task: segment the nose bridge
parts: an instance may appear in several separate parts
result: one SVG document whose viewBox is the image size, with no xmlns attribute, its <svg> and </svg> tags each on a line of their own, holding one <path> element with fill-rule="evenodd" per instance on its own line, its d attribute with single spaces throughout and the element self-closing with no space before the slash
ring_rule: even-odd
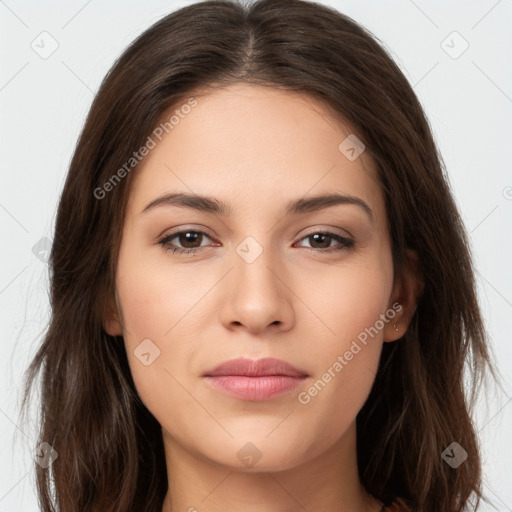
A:
<svg viewBox="0 0 512 512">
<path fill-rule="evenodd" d="M 281 265 L 275 251 L 272 247 L 271 237 L 268 233 L 263 235 L 258 235 L 258 239 L 254 236 L 250 235 L 244 238 L 235 249 L 235 258 L 234 262 L 235 268 L 234 277 L 237 281 L 237 288 L 247 286 L 263 295 L 269 299 L 282 293 L 281 284 L 276 276 Z M 261 239 L 265 236 L 265 242 Z"/>
<path fill-rule="evenodd" d="M 291 319 L 292 309 L 288 289 L 284 284 L 285 280 L 279 276 L 283 267 L 271 245 L 271 236 L 267 235 L 260 235 L 259 239 L 265 236 L 266 246 L 259 242 L 255 236 L 248 236 L 236 246 L 233 256 L 233 269 L 231 273 L 232 285 L 229 298 L 224 310 L 223 321 L 229 323 L 239 323 L 245 325 L 249 330 L 254 331 L 260 330 L 271 324 L 278 322 L 282 325 L 288 325 Z"/>
</svg>

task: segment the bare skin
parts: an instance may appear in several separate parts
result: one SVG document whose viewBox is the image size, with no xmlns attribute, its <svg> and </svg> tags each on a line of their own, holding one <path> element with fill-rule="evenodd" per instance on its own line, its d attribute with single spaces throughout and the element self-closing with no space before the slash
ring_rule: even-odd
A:
<svg viewBox="0 0 512 512">
<path fill-rule="evenodd" d="M 337 147 L 352 132 L 349 126 L 336 119 L 325 105 L 309 97 L 265 87 L 238 84 L 195 97 L 198 104 L 153 148 L 136 171 L 130 192 L 117 267 L 115 303 L 104 327 L 109 334 L 123 334 L 131 370 L 140 397 L 162 427 L 170 487 L 161 512 L 292 512 L 303 511 L 378 512 L 383 504 L 366 493 L 358 477 L 355 418 L 370 393 L 384 342 L 398 342 L 408 328 L 420 289 L 415 275 L 394 276 L 384 197 L 377 182 L 375 164 L 365 152 L 352 161 Z M 211 387 L 201 375 L 223 361 L 243 356 L 254 359 L 271 357 L 284 360 L 309 374 L 297 388 L 267 400 L 251 401 L 229 396 Z M 225 216 L 176 205 L 160 204 L 143 211 L 155 199 L 172 192 L 209 196 L 227 204 L 233 211 Z M 292 200 L 334 193 L 359 197 L 371 210 L 371 215 L 358 204 L 338 204 L 317 210 L 284 215 L 284 207 Z M 359 335 L 372 326 L 382 327 L 359 350 L 347 355 Z M 151 364 L 143 364 L 134 352 L 146 339 L 145 352 Z M 163 247 L 158 240 L 180 231 L 195 234 L 195 238 L 171 236 Z M 310 389 L 320 378 L 326 384 L 316 393 Z M 353 246 L 344 246 L 334 235 L 354 241 Z M 172 253 L 173 248 L 196 249 L 188 254 Z M 394 316 L 389 322 L 376 322 L 391 310 Z M 332 370 L 341 355 L 341 370 Z M 312 237 L 331 232 L 331 238 Z"/>
</svg>

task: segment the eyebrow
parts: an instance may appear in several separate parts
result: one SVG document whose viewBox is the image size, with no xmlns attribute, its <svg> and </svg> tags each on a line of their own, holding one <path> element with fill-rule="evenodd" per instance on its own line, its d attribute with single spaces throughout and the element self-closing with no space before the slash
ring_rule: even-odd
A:
<svg viewBox="0 0 512 512">
<path fill-rule="evenodd" d="M 147 212 L 157 207 L 170 206 L 174 206 L 193 209 L 210 214 L 225 216 L 230 216 L 233 212 L 231 207 L 225 203 L 213 197 L 182 193 L 168 193 L 155 199 L 148 203 L 141 213 Z M 318 211 L 330 207 L 337 205 L 346 204 L 355 205 L 361 208 L 367 214 L 371 221 L 374 220 L 372 210 L 364 200 L 354 196 L 331 193 L 302 198 L 295 200 L 289 202 L 284 209 L 284 215 L 295 215 Z"/>
</svg>

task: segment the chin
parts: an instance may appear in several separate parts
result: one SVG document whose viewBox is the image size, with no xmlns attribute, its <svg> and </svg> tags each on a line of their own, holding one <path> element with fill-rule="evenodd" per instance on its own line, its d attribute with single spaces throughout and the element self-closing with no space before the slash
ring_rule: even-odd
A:
<svg viewBox="0 0 512 512">
<path fill-rule="evenodd" d="M 203 439 L 201 443 L 195 445 L 190 451 L 194 452 L 196 456 L 208 462 L 212 462 L 233 471 L 249 473 L 284 471 L 293 468 L 310 459 L 304 451 L 304 441 L 298 443 L 286 436 L 287 432 L 283 430 L 283 435 L 264 439 L 271 430 L 264 434 L 260 431 L 254 436 L 246 432 L 229 431 L 234 437 L 229 439 L 227 435 L 222 439 Z M 186 447 L 187 443 L 180 443 Z M 297 451 L 299 446 L 302 451 Z"/>
</svg>

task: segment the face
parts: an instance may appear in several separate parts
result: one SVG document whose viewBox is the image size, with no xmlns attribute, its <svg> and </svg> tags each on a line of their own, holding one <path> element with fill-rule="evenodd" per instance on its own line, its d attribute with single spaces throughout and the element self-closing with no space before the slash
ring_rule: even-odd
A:
<svg viewBox="0 0 512 512">
<path fill-rule="evenodd" d="M 117 265 L 116 294 L 119 316 L 108 319 L 105 328 L 112 334 L 122 332 L 135 385 L 143 402 L 161 424 L 165 443 L 176 442 L 187 451 L 207 460 L 249 471 L 287 469 L 320 455 L 344 438 L 355 425 L 355 419 L 372 387 L 384 339 L 390 342 L 401 314 L 392 306 L 396 293 L 386 212 L 373 161 L 349 136 L 351 128 L 335 118 L 326 106 L 310 97 L 274 89 L 238 84 L 197 97 L 194 108 L 184 108 L 172 130 L 153 137 L 156 143 L 136 170 L 130 192 Z M 265 366 L 266 376 L 249 373 L 257 367 L 239 366 L 206 378 L 218 364 L 238 358 L 282 360 L 298 370 L 298 376 L 289 375 L 289 368 Z M 314 200 L 328 194 L 331 200 Z"/>
</svg>

